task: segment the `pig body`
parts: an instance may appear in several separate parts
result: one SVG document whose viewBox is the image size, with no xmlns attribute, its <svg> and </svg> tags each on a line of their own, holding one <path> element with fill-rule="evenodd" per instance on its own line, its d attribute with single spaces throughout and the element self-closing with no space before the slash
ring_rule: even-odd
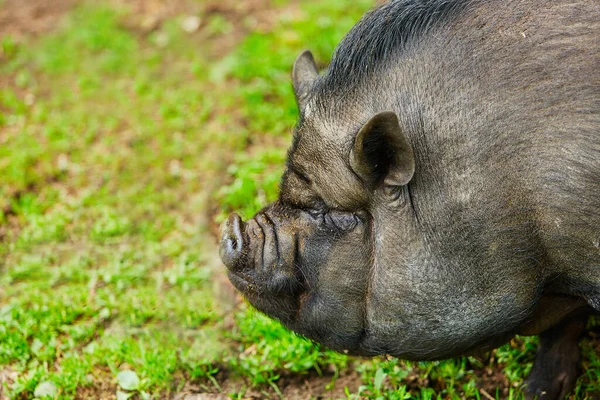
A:
<svg viewBox="0 0 600 400">
<path fill-rule="evenodd" d="M 390 354 L 412 360 L 441 359 L 494 348 L 517 334 L 541 334 L 540 352 L 527 386 L 531 396 L 545 392 L 548 399 L 564 396 L 575 383 L 578 357 L 577 339 L 590 313 L 600 310 L 600 4 L 596 1 L 557 1 L 525 0 L 485 1 L 395 0 L 366 15 L 340 43 L 328 69 L 319 76 L 310 52 L 301 54 L 294 65 L 293 82 L 301 116 L 288 157 L 279 199 L 245 223 L 234 214 L 225 225 L 220 252 L 231 279 L 253 305 L 300 333 L 337 350 L 362 355 Z M 559 374 L 568 376 L 558 387 L 555 382 Z"/>
</svg>

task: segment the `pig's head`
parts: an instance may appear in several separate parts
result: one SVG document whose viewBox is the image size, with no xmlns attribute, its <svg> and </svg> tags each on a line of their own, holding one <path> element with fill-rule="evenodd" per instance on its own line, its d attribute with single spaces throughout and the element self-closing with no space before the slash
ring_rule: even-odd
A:
<svg viewBox="0 0 600 400">
<path fill-rule="evenodd" d="M 311 54 L 305 51 L 296 60 L 292 73 L 295 93 L 301 114 L 280 187 L 279 199 L 262 210 L 251 221 L 244 222 L 235 213 L 223 224 L 220 255 L 228 270 L 230 280 L 256 308 L 277 319 L 293 330 L 337 350 L 348 350 L 354 353 L 370 353 L 361 350 L 366 335 L 369 303 L 372 299 L 371 277 L 383 232 L 375 232 L 373 213 L 382 207 L 405 208 L 403 187 L 411 180 L 415 167 L 413 152 L 402 131 L 395 113 L 378 110 L 370 115 L 359 115 L 339 121 L 324 109 L 311 94 L 318 79 L 318 72 Z"/>
</svg>

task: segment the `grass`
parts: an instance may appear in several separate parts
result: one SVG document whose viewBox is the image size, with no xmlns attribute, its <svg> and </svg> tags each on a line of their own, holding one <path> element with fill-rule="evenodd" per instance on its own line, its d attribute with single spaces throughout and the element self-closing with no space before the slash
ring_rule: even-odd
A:
<svg viewBox="0 0 600 400">
<path fill-rule="evenodd" d="M 534 357 L 534 339 L 517 339 L 494 353 L 488 361 L 469 358 L 432 363 L 410 363 L 392 359 L 360 360 L 329 351 L 300 338 L 242 304 L 233 307 L 220 299 L 214 282 L 221 273 L 214 244 L 213 228 L 232 210 L 247 218 L 275 197 L 290 132 L 297 116 L 288 74 L 295 56 L 308 44 L 320 62 L 328 60 L 336 42 L 372 3 L 363 0 L 356 2 L 273 2 L 272 25 L 258 29 L 248 20 L 234 25 L 225 14 L 200 12 L 201 31 L 191 34 L 181 28 L 182 16 L 168 18 L 154 31 L 143 33 L 131 25 L 132 11 L 89 2 L 72 9 L 61 27 L 43 37 L 18 40 L 6 35 L 0 39 L 0 290 L 0 373 L 3 393 L 10 398 L 165 398 L 190 387 L 200 391 L 227 392 L 233 399 L 247 396 L 284 397 L 284 386 L 299 385 L 306 379 L 321 378 L 324 393 L 347 398 L 398 399 L 479 398 L 483 371 L 503 367 L 511 389 L 490 394 L 499 398 L 519 398 L 519 387 Z M 586 371 L 576 391 L 582 398 L 599 390 L 600 362 L 590 343 L 584 343 Z"/>
</svg>

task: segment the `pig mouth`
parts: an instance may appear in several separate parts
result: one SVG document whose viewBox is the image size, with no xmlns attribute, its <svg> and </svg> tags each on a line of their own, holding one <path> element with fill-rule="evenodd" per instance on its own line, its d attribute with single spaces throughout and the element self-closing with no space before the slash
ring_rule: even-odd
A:
<svg viewBox="0 0 600 400">
<path fill-rule="evenodd" d="M 228 270 L 228 276 L 233 285 L 247 297 L 259 297 L 265 294 L 288 296 L 297 295 L 306 287 L 296 261 L 298 246 L 297 234 L 290 232 L 285 232 L 277 227 L 273 219 L 265 213 L 260 213 L 245 224 L 238 215 L 234 214 L 223 224 L 220 251 L 221 258 Z"/>
</svg>

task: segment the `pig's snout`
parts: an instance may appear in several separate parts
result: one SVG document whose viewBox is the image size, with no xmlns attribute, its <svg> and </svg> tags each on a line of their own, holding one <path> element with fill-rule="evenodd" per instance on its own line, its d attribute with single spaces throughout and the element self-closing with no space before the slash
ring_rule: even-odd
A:
<svg viewBox="0 0 600 400">
<path fill-rule="evenodd" d="M 221 260 L 230 271 L 234 272 L 243 268 L 243 264 L 242 260 L 246 251 L 248 245 L 244 240 L 244 227 L 245 225 L 240 216 L 234 213 L 222 224 L 221 229 L 222 234 L 221 239 L 219 252 Z"/>
</svg>

